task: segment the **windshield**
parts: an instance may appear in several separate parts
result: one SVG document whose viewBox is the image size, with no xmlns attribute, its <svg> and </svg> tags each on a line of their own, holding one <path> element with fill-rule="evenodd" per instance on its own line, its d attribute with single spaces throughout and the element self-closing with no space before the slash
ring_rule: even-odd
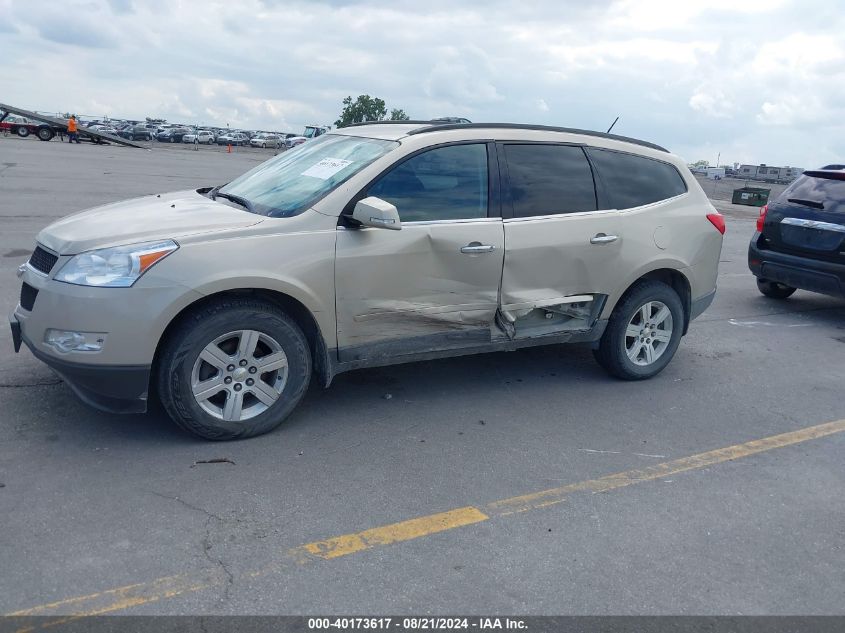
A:
<svg viewBox="0 0 845 633">
<path fill-rule="evenodd" d="M 319 199 L 369 164 L 400 145 L 394 141 L 336 135 L 323 135 L 313 141 L 278 155 L 222 187 L 220 191 L 238 196 L 250 202 L 255 213 L 272 217 L 289 217 L 302 212 Z"/>
</svg>

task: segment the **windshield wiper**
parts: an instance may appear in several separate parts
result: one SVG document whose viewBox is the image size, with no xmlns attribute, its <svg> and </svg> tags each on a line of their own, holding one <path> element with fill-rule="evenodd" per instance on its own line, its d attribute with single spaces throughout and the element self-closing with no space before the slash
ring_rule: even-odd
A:
<svg viewBox="0 0 845 633">
<path fill-rule="evenodd" d="M 221 197 L 236 203 L 246 208 L 249 212 L 255 213 L 255 210 L 251 202 L 244 198 L 233 194 L 216 191 L 212 197 L 212 199 L 216 199 L 216 197 Z"/>
<path fill-rule="evenodd" d="M 823 203 L 818 202 L 809 200 L 793 198 L 789 198 L 788 201 L 800 205 L 823 210 L 824 208 Z"/>
</svg>

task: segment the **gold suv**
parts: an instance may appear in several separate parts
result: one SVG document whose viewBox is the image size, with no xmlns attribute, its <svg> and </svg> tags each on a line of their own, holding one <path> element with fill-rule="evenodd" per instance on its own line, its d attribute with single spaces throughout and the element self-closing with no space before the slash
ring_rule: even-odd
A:
<svg viewBox="0 0 845 633">
<path fill-rule="evenodd" d="M 24 342 L 36 356 L 58 371 L 83 400 L 107 411 L 144 412 L 151 390 L 180 427 L 208 439 L 232 439 L 265 433 L 280 424 L 299 403 L 313 375 L 326 387 L 339 372 L 365 367 L 566 342 L 592 342 L 597 360 L 612 375 L 625 379 L 646 379 L 660 372 L 672 358 L 690 323 L 714 298 L 724 223 L 682 161 L 658 145 L 608 134 L 530 125 L 399 122 L 358 125 L 330 132 L 271 159 L 223 186 L 156 195 L 92 209 L 60 220 L 40 232 L 31 260 L 21 268 L 21 301 L 10 318 L 16 349 Z"/>
</svg>

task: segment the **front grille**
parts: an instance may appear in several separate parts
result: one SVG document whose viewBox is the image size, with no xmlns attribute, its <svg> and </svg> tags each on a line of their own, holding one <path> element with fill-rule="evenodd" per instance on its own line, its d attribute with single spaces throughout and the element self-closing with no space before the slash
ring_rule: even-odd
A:
<svg viewBox="0 0 845 633">
<path fill-rule="evenodd" d="M 51 253 L 39 246 L 37 246 L 30 258 L 29 263 L 34 269 L 45 274 L 49 274 L 58 259 L 58 256 Z"/>
<path fill-rule="evenodd" d="M 38 290 L 26 283 L 23 283 L 20 296 L 20 304 L 23 309 L 29 311 L 33 309 L 38 292 Z"/>
</svg>

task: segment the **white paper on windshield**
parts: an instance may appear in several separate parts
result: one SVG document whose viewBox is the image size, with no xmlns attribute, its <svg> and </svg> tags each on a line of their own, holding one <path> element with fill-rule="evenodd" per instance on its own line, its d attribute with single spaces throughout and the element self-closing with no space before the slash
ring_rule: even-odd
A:
<svg viewBox="0 0 845 633">
<path fill-rule="evenodd" d="M 349 165 L 352 161 L 334 158 L 325 158 L 307 169 L 300 175 L 313 177 L 325 180 L 331 177 L 344 168 Z"/>
</svg>

